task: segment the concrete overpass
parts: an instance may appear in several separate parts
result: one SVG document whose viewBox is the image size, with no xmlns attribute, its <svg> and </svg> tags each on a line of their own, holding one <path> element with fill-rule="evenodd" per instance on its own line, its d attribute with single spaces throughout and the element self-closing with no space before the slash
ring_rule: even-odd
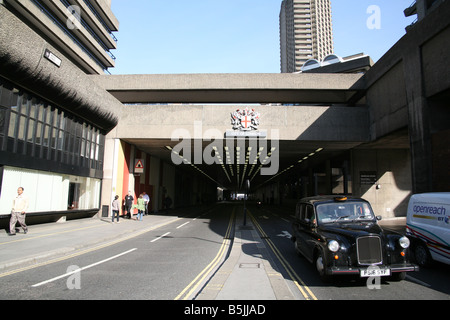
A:
<svg viewBox="0 0 450 320">
<path fill-rule="evenodd" d="M 267 130 L 270 150 L 272 140 L 277 139 L 277 146 L 273 153 L 279 155 L 279 173 L 299 162 L 320 148 L 322 152 L 321 159 L 351 149 L 360 144 L 369 141 L 368 120 L 368 108 L 364 105 L 348 104 L 356 97 L 360 95 L 363 88 L 360 84 L 361 75 L 357 74 L 186 74 L 182 75 L 138 75 L 94 76 L 96 82 L 125 104 L 120 119 L 120 123 L 110 135 L 122 139 L 143 151 L 171 163 L 171 153 L 167 146 L 172 148 L 179 142 L 170 140 L 176 131 L 181 129 L 187 131 L 186 137 L 192 138 L 192 152 L 199 139 L 203 149 L 215 139 L 220 146 L 225 147 L 224 135 L 227 130 L 231 130 L 230 113 L 246 107 L 253 108 L 260 113 L 260 130 Z M 220 165 L 210 166 L 198 162 L 194 164 L 224 188 L 239 189 L 244 179 L 249 178 L 258 186 L 273 177 L 254 175 L 256 168 L 249 167 L 243 176 L 244 163 L 240 163 L 240 179 L 231 177 L 237 173 L 238 159 L 230 159 L 224 170 Z M 206 137 L 213 131 L 213 137 Z M 247 140 L 246 149 L 250 145 Z M 272 131 L 277 137 L 271 136 Z"/>
<path fill-rule="evenodd" d="M 120 101 L 126 104 L 145 103 L 275 103 L 342 103 L 347 104 L 355 94 L 364 90 L 364 85 L 356 81 L 361 78 L 361 74 L 178 74 L 172 75 L 133 75 L 93 76 L 97 82 Z"/>
</svg>

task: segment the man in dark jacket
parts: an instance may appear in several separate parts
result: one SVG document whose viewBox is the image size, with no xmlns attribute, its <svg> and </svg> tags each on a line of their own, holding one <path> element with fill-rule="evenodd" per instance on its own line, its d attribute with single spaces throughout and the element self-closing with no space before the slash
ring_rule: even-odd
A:
<svg viewBox="0 0 450 320">
<path fill-rule="evenodd" d="M 125 210 L 127 218 L 131 219 L 132 215 L 131 211 L 134 199 L 131 191 L 129 191 L 127 196 L 125 196 L 124 203 Z"/>
</svg>

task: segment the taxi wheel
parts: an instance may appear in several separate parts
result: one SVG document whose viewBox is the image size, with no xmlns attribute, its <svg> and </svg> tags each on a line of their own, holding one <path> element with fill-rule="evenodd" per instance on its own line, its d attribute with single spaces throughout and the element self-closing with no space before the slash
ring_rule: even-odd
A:
<svg viewBox="0 0 450 320">
<path fill-rule="evenodd" d="M 315 262 L 316 269 L 320 277 L 323 282 L 329 282 L 330 280 L 330 276 L 327 275 L 325 271 L 325 262 L 322 251 L 318 251 L 316 255 Z"/>
</svg>

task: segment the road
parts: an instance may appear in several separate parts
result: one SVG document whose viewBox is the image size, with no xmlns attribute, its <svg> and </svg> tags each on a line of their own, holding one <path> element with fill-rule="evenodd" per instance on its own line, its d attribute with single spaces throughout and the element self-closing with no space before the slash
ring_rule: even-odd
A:
<svg viewBox="0 0 450 320">
<path fill-rule="evenodd" d="M 199 216 L 194 214 L 138 236 L 110 246 L 55 263 L 6 276 L 0 278 L 0 299 L 72 299 L 76 300 L 93 299 L 107 300 L 112 299 L 159 299 L 170 300 L 183 298 L 190 292 L 200 288 L 200 284 L 194 281 L 196 277 L 207 273 L 209 268 L 219 264 L 225 254 L 224 243 L 229 240 L 233 221 L 233 207 L 217 206 L 216 209 Z M 69 273 L 81 269 L 81 271 Z M 185 291 L 184 295 L 179 295 Z"/>
<path fill-rule="evenodd" d="M 209 275 L 218 268 L 226 257 L 233 236 L 235 215 L 243 207 L 239 204 L 220 204 L 205 213 L 192 214 L 130 239 L 118 242 L 110 246 L 71 257 L 63 257 L 61 261 L 0 277 L 0 299 L 5 300 L 19 299 L 72 299 L 76 300 L 93 299 L 109 300 L 113 299 L 126 300 L 141 299 L 164 300 L 192 299 L 201 289 Z M 450 294 L 448 266 L 440 265 L 409 274 L 405 280 L 400 282 L 381 281 L 381 289 L 368 290 L 365 280 L 351 278 L 340 278 L 336 281 L 325 284 L 321 282 L 313 266 L 304 258 L 297 256 L 290 238 L 290 213 L 275 207 L 265 207 L 259 208 L 249 205 L 249 218 L 258 232 L 296 299 L 339 300 L 404 299 L 449 300 Z"/>
</svg>

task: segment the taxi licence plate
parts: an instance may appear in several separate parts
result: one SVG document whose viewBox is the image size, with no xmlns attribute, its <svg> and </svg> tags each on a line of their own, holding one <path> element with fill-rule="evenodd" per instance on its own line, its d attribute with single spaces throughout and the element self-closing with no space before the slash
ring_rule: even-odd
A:
<svg viewBox="0 0 450 320">
<path fill-rule="evenodd" d="M 368 267 L 370 268 L 360 270 L 360 277 L 367 277 L 386 276 L 390 276 L 391 274 L 391 270 L 387 268 L 383 269 L 381 269 L 377 267 Z"/>
</svg>

